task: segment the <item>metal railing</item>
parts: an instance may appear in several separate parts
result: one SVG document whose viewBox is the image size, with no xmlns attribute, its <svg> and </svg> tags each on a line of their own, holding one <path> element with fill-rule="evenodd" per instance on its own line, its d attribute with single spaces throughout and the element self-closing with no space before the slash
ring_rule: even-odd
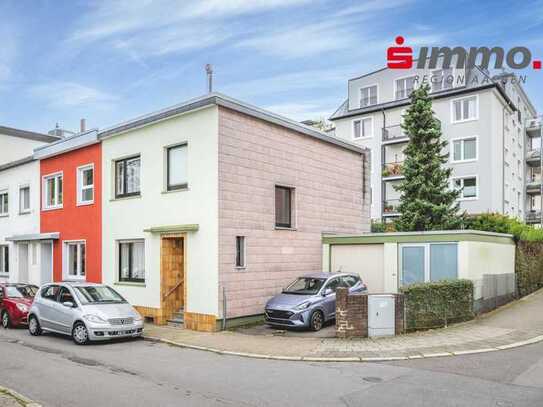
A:
<svg viewBox="0 0 543 407">
<path fill-rule="evenodd" d="M 400 124 L 396 125 L 388 126 L 382 129 L 382 140 L 384 141 L 388 141 L 400 139 L 408 139 L 409 136 L 403 132 L 403 131 Z"/>
<path fill-rule="evenodd" d="M 531 210 L 527 212 L 526 213 L 526 222 L 529 223 L 536 222 L 540 222 L 541 218 L 541 210 Z"/>
<path fill-rule="evenodd" d="M 400 200 L 398 199 L 394 199 L 392 200 L 387 200 L 383 201 L 383 214 L 384 216 L 389 215 L 395 215 L 399 214 L 398 209 L 398 208 L 400 204 Z"/>
<path fill-rule="evenodd" d="M 526 151 L 526 158 L 527 160 L 536 159 L 540 158 L 540 148 L 533 148 Z"/>
<path fill-rule="evenodd" d="M 537 129 L 542 126 L 543 122 L 543 118 L 541 117 L 538 117 L 536 118 L 527 119 L 526 122 L 526 129 L 528 130 L 533 129 Z"/>
<path fill-rule="evenodd" d="M 403 176 L 403 162 L 395 162 L 393 163 L 386 163 L 382 165 L 382 178 Z"/>
</svg>

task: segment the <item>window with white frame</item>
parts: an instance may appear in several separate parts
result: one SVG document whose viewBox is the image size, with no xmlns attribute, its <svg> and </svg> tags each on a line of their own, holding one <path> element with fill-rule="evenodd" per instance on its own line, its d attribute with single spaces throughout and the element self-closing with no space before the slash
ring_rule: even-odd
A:
<svg viewBox="0 0 543 407">
<path fill-rule="evenodd" d="M 77 168 L 77 201 L 78 205 L 83 205 L 90 204 L 94 203 L 94 165 L 90 164 Z"/>
<path fill-rule="evenodd" d="M 72 241 L 64 243 L 65 261 L 64 274 L 67 279 L 84 279 L 86 271 L 86 245 L 84 241 Z"/>
<path fill-rule="evenodd" d="M 179 145 L 166 148 L 167 160 L 167 183 L 166 187 L 168 191 L 183 189 L 187 188 L 188 184 L 187 167 L 187 157 L 188 147 L 186 143 Z"/>
<path fill-rule="evenodd" d="M 20 186 L 19 189 L 19 213 L 22 214 L 29 213 L 30 211 L 30 186 L 26 185 L 24 186 Z"/>
<path fill-rule="evenodd" d="M 453 179 L 453 187 L 458 190 L 461 190 L 460 197 L 459 199 L 476 199 L 478 195 L 477 177 L 473 176 L 465 177 L 457 178 Z"/>
<path fill-rule="evenodd" d="M 145 249 L 144 240 L 130 240 L 128 241 L 120 241 L 117 243 L 118 257 L 118 278 L 120 282 L 130 282 L 145 283 Z"/>
<path fill-rule="evenodd" d="M 50 209 L 61 208 L 63 204 L 63 176 L 61 172 L 56 174 L 48 175 L 43 178 L 43 205 L 45 209 Z"/>
<path fill-rule="evenodd" d="M 9 246 L 7 245 L 0 245 L 0 273 L 8 274 L 9 272 Z"/>
<path fill-rule="evenodd" d="M 477 137 L 469 137 L 471 138 L 459 139 L 452 141 L 453 149 L 452 161 L 455 162 L 468 161 L 477 160 Z"/>
<path fill-rule="evenodd" d="M 452 122 L 454 123 L 466 121 L 471 120 L 476 120 L 478 117 L 478 96 L 470 96 L 463 98 L 454 100 L 451 102 L 452 106 Z"/>
<path fill-rule="evenodd" d="M 236 256 L 235 263 L 237 268 L 245 268 L 246 266 L 246 240 L 245 236 L 236 236 Z"/>
<path fill-rule="evenodd" d="M 366 138 L 373 137 L 373 117 L 369 117 L 358 120 L 353 121 L 353 139 Z"/>
<path fill-rule="evenodd" d="M 453 242 L 446 243 L 431 243 L 409 244 L 403 244 L 399 246 L 400 268 L 400 282 L 402 286 L 417 283 L 445 280 L 458 279 L 458 244 Z"/>
<path fill-rule="evenodd" d="M 364 87 L 360 89 L 360 106 L 361 108 L 373 105 L 376 105 L 378 102 L 378 89 L 377 85 L 374 85 L 370 86 Z"/>
<path fill-rule="evenodd" d="M 395 99 L 397 100 L 407 98 L 409 97 L 415 88 L 416 76 L 411 77 L 396 79 L 395 84 Z"/>
<path fill-rule="evenodd" d="M 5 191 L 0 191 L 0 216 L 7 216 L 9 213 L 9 195 L 7 190 L 3 190 Z"/>
<path fill-rule="evenodd" d="M 453 86 L 454 81 L 453 70 L 450 68 L 446 69 L 440 69 L 432 72 L 431 79 L 432 92 L 437 92 L 442 90 L 451 89 Z"/>
</svg>

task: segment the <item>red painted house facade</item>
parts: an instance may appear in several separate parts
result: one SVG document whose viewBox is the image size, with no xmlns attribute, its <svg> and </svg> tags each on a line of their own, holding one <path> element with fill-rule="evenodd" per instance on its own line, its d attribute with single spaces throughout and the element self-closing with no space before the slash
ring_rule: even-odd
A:
<svg viewBox="0 0 543 407">
<path fill-rule="evenodd" d="M 101 153 L 101 145 L 98 141 L 96 130 L 71 137 L 37 151 L 40 161 L 41 194 L 40 233 L 58 233 L 58 239 L 53 242 L 53 281 L 75 280 L 100 283 L 102 279 L 102 267 L 101 232 L 102 228 Z"/>
</svg>

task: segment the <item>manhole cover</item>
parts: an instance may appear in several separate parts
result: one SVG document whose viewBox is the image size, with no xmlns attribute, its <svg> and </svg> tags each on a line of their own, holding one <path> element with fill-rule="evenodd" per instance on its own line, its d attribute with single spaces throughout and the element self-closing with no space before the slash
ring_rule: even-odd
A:
<svg viewBox="0 0 543 407">
<path fill-rule="evenodd" d="M 379 377 L 364 377 L 363 380 L 367 382 L 374 383 L 378 383 L 383 381 L 383 379 Z"/>
</svg>

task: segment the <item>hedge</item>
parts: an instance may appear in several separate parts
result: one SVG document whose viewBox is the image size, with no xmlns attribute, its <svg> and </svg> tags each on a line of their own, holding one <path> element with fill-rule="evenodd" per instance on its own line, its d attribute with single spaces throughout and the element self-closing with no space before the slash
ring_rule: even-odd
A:
<svg viewBox="0 0 543 407">
<path fill-rule="evenodd" d="M 406 317 L 406 327 L 407 331 L 421 330 L 443 327 L 451 323 L 470 320 L 474 317 L 473 306 L 473 282 L 469 280 L 461 279 L 457 280 L 446 280 L 434 282 L 414 284 L 403 287 L 399 290 L 405 295 Z"/>
<path fill-rule="evenodd" d="M 533 241 L 520 241 L 517 243 L 516 254 L 516 279 L 518 294 L 521 297 L 529 294 L 543 287 L 543 242 Z"/>
</svg>

